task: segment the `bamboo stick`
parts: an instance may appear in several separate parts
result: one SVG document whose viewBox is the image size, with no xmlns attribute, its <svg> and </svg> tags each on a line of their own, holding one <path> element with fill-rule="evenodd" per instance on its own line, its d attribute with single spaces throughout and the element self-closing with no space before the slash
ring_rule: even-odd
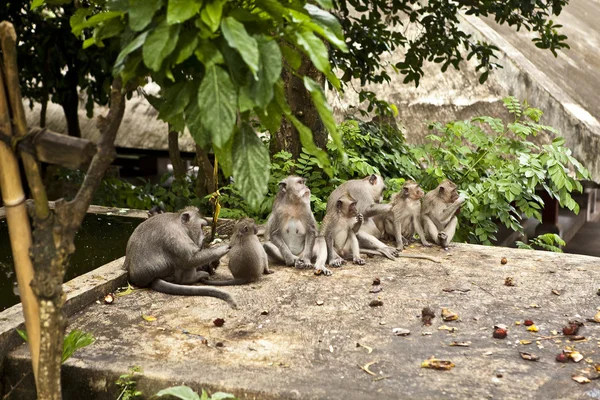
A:
<svg viewBox="0 0 600 400">
<path fill-rule="evenodd" d="M 30 285 L 34 275 L 33 265 L 29 253 L 32 243 L 31 229 L 25 202 L 25 196 L 21 182 L 17 159 L 12 151 L 4 142 L 0 142 L 0 189 L 5 207 L 12 252 L 28 338 L 34 376 L 37 382 L 37 376 L 39 360 L 40 336 L 40 322 L 38 301 Z M 12 135 L 11 122 L 2 73 L 0 71 L 0 131 L 9 136 Z"/>
<path fill-rule="evenodd" d="M 10 22 L 4 21 L 0 23 L 0 42 L 3 54 L 6 78 L 6 87 L 13 116 L 14 133 L 17 138 L 25 136 L 28 130 L 19 84 L 18 69 L 16 53 L 16 33 L 13 26 Z M 21 156 L 24 165 L 28 183 L 35 203 L 36 216 L 43 220 L 49 217 L 49 211 L 47 195 L 42 180 L 37 161 L 33 155 L 26 153 L 22 153 Z"/>
</svg>

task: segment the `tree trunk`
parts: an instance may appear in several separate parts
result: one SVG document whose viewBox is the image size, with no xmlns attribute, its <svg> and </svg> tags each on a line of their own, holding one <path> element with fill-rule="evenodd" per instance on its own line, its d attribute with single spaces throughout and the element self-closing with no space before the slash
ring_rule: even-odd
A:
<svg viewBox="0 0 600 400">
<path fill-rule="evenodd" d="M 78 95 L 78 89 L 77 85 L 78 81 L 77 73 L 68 72 L 65 77 L 66 83 L 68 87 L 67 91 L 64 95 L 62 105 L 67 123 L 68 131 L 68 135 L 76 137 L 81 137 L 81 133 L 79 124 L 78 111 L 79 98 Z"/>
<path fill-rule="evenodd" d="M 208 157 L 208 153 L 198 145 L 196 145 L 196 163 L 199 168 L 195 187 L 195 191 L 198 198 L 202 198 L 209 194 L 214 193 L 216 190 L 215 183 L 213 177 L 213 171 L 214 167 Z"/>
<path fill-rule="evenodd" d="M 313 138 L 316 145 L 324 150 L 327 143 L 328 135 L 319 116 L 318 112 L 312 101 L 310 94 L 306 89 L 302 80 L 298 78 L 285 69 L 282 74 L 286 92 L 287 99 L 293 114 L 305 125 L 313 132 Z M 302 145 L 301 145 L 298 132 L 289 121 L 284 119 L 279 132 L 272 137 L 270 144 L 270 151 L 271 155 L 283 150 L 290 152 L 296 160 L 301 152 Z M 297 72 L 301 75 L 306 75 L 310 77 L 323 86 L 325 80 L 324 74 L 318 71 L 307 57 L 303 57 L 302 63 Z"/>
<path fill-rule="evenodd" d="M 168 142 L 168 146 L 169 154 L 173 168 L 174 175 L 175 179 L 179 180 L 185 177 L 186 171 L 185 164 L 182 159 L 178 144 L 179 132 L 175 131 L 171 131 L 171 126 L 169 123 Z"/>
</svg>

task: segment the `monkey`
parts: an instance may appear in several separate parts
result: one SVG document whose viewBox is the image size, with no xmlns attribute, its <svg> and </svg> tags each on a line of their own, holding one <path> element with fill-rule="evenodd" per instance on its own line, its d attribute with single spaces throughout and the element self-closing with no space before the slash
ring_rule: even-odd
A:
<svg viewBox="0 0 600 400">
<path fill-rule="evenodd" d="M 243 218 L 236 223 L 231 241 L 231 249 L 228 254 L 229 260 L 229 268 L 234 279 L 223 281 L 212 281 L 201 278 L 201 283 L 218 286 L 240 285 L 258 281 L 263 274 L 270 274 L 274 272 L 268 269 L 268 257 L 257 236 L 258 228 L 253 219 L 249 218 Z"/>
<path fill-rule="evenodd" d="M 446 178 L 433 190 L 427 193 L 423 198 L 422 211 L 422 222 L 426 238 L 434 242 L 442 248 L 447 249 L 454 236 L 458 223 L 458 219 L 455 215 L 465 200 L 464 198 L 459 196 L 456 184 Z"/>
<path fill-rule="evenodd" d="M 321 225 L 321 235 L 325 238 L 328 256 L 327 263 L 332 267 L 338 267 L 342 265 L 345 259 L 351 259 L 356 265 L 365 265 L 365 260 L 360 257 L 360 252 L 358 240 L 355 234 L 359 231 L 364 219 L 362 214 L 358 213 L 356 200 L 347 193 L 337 200 L 335 211 L 326 214 Z"/>
<path fill-rule="evenodd" d="M 162 206 L 158 205 L 154 205 L 147 213 L 149 218 L 156 215 L 165 213 L 165 209 Z"/>
<path fill-rule="evenodd" d="M 356 205 L 358 213 L 363 215 L 363 221 L 360 229 L 356 234 L 362 252 L 369 254 L 377 254 L 382 255 L 392 260 L 399 255 L 398 250 L 388 246 L 379 240 L 375 234 L 378 230 L 373 219 L 374 216 L 387 213 L 391 211 L 391 205 L 387 204 L 380 204 L 383 198 L 383 192 L 385 188 L 384 182 L 381 176 L 373 174 L 362 179 L 350 180 L 342 184 L 332 192 L 328 199 L 327 208 L 327 214 L 334 212 L 336 208 L 337 200 L 347 193 L 358 202 Z"/>
<path fill-rule="evenodd" d="M 433 246 L 426 240 L 421 221 L 421 199 L 424 195 L 424 191 L 420 187 L 418 183 L 409 180 L 405 182 L 400 192 L 395 194 L 390 202 L 391 206 L 391 211 L 383 215 L 379 215 L 375 217 L 375 223 L 380 231 L 394 238 L 396 243 L 396 247 L 400 252 L 404 249 L 403 237 L 411 240 L 416 232 L 419 235 L 422 245 L 426 247 Z"/>
<path fill-rule="evenodd" d="M 310 189 L 306 186 L 303 178 L 296 176 L 289 176 L 279 182 L 279 189 L 273 203 L 272 211 L 268 218 L 264 236 L 266 241 L 263 245 L 265 250 L 272 261 L 301 269 L 313 267 L 313 259 L 316 274 L 322 273 L 326 275 L 332 275 L 331 271 L 325 267 L 327 252 L 325 241 L 323 237 L 317 237 L 317 225 L 310 206 Z"/>
<path fill-rule="evenodd" d="M 127 244 L 124 267 L 128 272 L 130 282 L 139 287 L 148 287 L 159 292 L 176 295 L 199 296 L 210 296 L 224 300 L 233 308 L 237 308 L 235 301 L 229 293 L 214 288 L 191 286 L 202 278 L 207 277 L 208 273 L 201 270 L 212 262 L 217 261 L 229 251 L 229 246 L 222 246 L 206 249 L 201 248 L 204 238 L 203 227 L 208 224 L 195 207 L 189 207 L 177 213 L 166 213 L 158 214 L 146 220 L 136 227 Z"/>
</svg>

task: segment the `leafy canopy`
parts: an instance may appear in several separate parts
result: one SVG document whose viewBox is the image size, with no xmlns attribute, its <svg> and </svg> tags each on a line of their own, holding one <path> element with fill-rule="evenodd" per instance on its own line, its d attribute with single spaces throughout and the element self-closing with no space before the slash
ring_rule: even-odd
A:
<svg viewBox="0 0 600 400">
<path fill-rule="evenodd" d="M 326 41 L 340 52 L 347 51 L 339 21 L 327 11 L 304 0 L 259 0 L 248 2 L 221 0 L 118 0 L 107 2 L 99 1 L 78 9 L 71 19 L 72 32 L 84 39 L 84 46 L 104 46 L 108 42 L 118 42 L 120 51 L 114 65 L 113 74 L 138 85 L 148 78 L 160 86 L 159 97 L 147 96 L 159 113 L 159 118 L 170 124 L 173 130 L 182 131 L 187 128 L 202 148 L 212 147 L 225 175 L 231 176 L 252 207 L 258 207 L 267 191 L 269 156 L 267 147 L 257 138 L 250 121 L 258 120 L 263 129 L 275 134 L 283 118 L 287 119 L 299 130 L 301 143 L 327 173 L 333 172 L 327 153 L 314 145 L 312 133 L 291 111 L 287 103 L 281 75 L 283 67 L 302 78 L 329 133 L 336 143 L 342 143 L 321 86 L 298 72 L 302 53 L 325 75 L 332 86 L 339 89 L 340 83 L 332 71 Z M 331 1 L 316 1 L 321 7 L 331 8 Z M 65 0 L 47 0 L 46 3 L 63 3 Z"/>
</svg>

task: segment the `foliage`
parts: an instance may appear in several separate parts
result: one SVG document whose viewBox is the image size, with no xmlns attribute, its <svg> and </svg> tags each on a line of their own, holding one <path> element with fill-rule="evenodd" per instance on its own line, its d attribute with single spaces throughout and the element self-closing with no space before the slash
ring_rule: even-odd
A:
<svg viewBox="0 0 600 400">
<path fill-rule="evenodd" d="M 268 151 L 266 145 L 256 139 L 250 120 L 258 119 L 264 128 L 275 135 L 284 116 L 299 130 L 300 140 L 306 151 L 319 160 L 319 164 L 326 173 L 332 173 L 327 153 L 314 145 L 311 131 L 293 115 L 287 103 L 281 73 L 284 67 L 302 79 L 333 141 L 340 145 L 340 136 L 336 131 L 331 108 L 327 105 L 321 86 L 299 71 L 301 54 L 305 54 L 316 68 L 324 74 L 333 87 L 340 88 L 339 79 L 333 74 L 324 40 L 339 51 L 347 51 L 339 21 L 328 12 L 305 0 L 289 0 L 285 2 L 262 0 L 247 2 L 216 0 L 202 2 L 193 0 L 111 1 L 95 0 L 91 6 L 78 8 L 71 20 L 72 32 L 85 39 L 84 46 L 103 46 L 107 43 L 118 43 L 121 50 L 115 62 L 113 73 L 138 86 L 148 77 L 161 87 L 159 97 L 146 96 L 159 112 L 158 117 L 181 133 L 186 126 L 202 148 L 212 147 L 226 177 L 233 176 L 237 189 L 245 193 L 248 204 L 254 208 L 260 206 L 267 188 L 269 170 L 258 165 L 268 165 Z M 317 1 L 321 7 L 331 7 L 331 1 Z"/>
<path fill-rule="evenodd" d="M 129 373 L 121 375 L 116 382 L 116 385 L 122 390 L 116 400 L 130 400 L 138 398 L 142 396 L 142 392 L 136 389 L 137 385 L 136 374 L 141 373 L 141 367 L 135 366 L 131 368 Z"/>
<path fill-rule="evenodd" d="M 566 245 L 565 241 L 561 239 L 559 235 L 550 233 L 540 235 L 530 240 L 529 245 L 521 241 L 516 242 L 518 249 L 527 249 L 529 250 L 540 249 L 548 251 L 562 253 L 563 251 L 560 246 L 564 246 Z"/>
<path fill-rule="evenodd" d="M 186 386 L 177 386 L 164 389 L 155 394 L 152 398 L 172 397 L 184 400 L 222 400 L 229 399 L 236 400 L 237 398 L 233 395 L 221 392 L 216 392 L 209 396 L 207 392 L 203 389 L 201 395 L 199 395 L 190 388 Z"/>
<path fill-rule="evenodd" d="M 68 359 L 78 350 L 85 347 L 89 346 L 95 342 L 95 338 L 89 333 L 83 332 L 79 330 L 73 330 L 65 336 L 63 343 L 63 350 L 62 354 L 61 363 L 63 363 Z M 28 340 L 26 331 L 17 329 L 17 333 L 20 335 L 23 340 L 27 342 Z"/>
<path fill-rule="evenodd" d="M 84 50 L 82 47 L 83 41 L 70 33 L 71 29 L 69 22 L 70 17 L 75 11 L 74 5 L 64 4 L 60 7 L 52 7 L 43 9 L 29 10 L 26 2 L 9 0 L 0 7 L 0 21 L 8 20 L 13 23 L 19 38 L 19 45 L 16 50 L 19 63 L 22 94 L 30 100 L 30 106 L 33 107 L 33 101 L 44 103 L 50 98 L 54 102 L 75 111 L 77 117 L 77 101 L 79 91 L 84 91 L 87 95 L 86 109 L 90 118 L 92 116 L 94 103 L 105 105 L 108 101 L 111 80 L 111 65 L 116 57 L 119 48 L 112 46 Z M 66 113 L 67 119 L 71 117 Z"/>
<path fill-rule="evenodd" d="M 414 82 L 416 86 L 424 74 L 423 66 L 426 61 L 441 64 L 442 72 L 451 66 L 458 70 L 462 60 L 474 57 L 478 60 L 477 71 L 481 72 L 480 83 L 484 82 L 492 70 L 501 66 L 494 62 L 498 48 L 487 43 L 477 42 L 460 28 L 459 12 L 477 16 L 492 16 L 497 23 L 509 25 L 517 29 L 524 28 L 537 33 L 537 37 L 533 39 L 537 47 L 550 50 L 556 58 L 558 49 L 570 47 L 564 41 L 568 38 L 557 30 L 562 26 L 553 22 L 551 17 L 559 14 L 569 0 L 537 1 L 494 0 L 490 1 L 464 0 L 456 1 L 434 0 L 423 2 L 412 0 L 335 0 L 333 12 L 340 20 L 346 41 L 353 44 L 345 53 L 333 48 L 331 54 L 332 63 L 343 72 L 342 82 L 359 78 L 361 84 L 390 82 L 388 64 L 382 61 L 382 56 L 398 48 L 403 48 L 403 59 L 390 66 L 395 70 L 405 76 L 404 83 Z M 379 100 L 374 92 L 360 89 L 359 100 L 369 102 L 368 112 L 376 108 L 381 112 L 394 112 L 387 103 Z"/>
</svg>

